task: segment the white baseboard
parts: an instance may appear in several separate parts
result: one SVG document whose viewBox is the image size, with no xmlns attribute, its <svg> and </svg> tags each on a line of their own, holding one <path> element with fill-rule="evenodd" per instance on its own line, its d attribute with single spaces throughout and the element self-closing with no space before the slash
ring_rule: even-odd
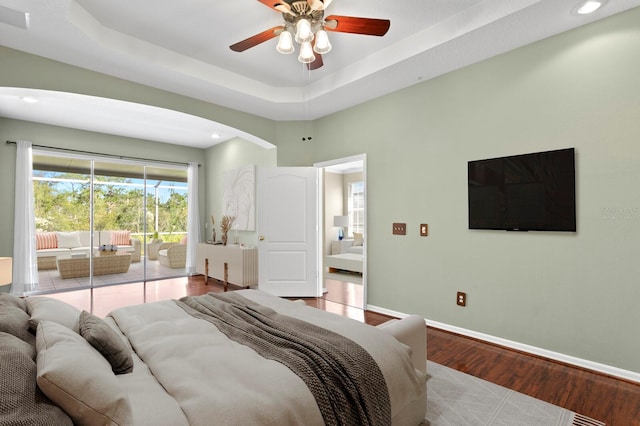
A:
<svg viewBox="0 0 640 426">
<path fill-rule="evenodd" d="M 640 383 L 640 373 L 615 367 L 560 353 L 506 339 L 447 324 L 427 319 L 425 319 L 425 324 L 432 327 L 488 342 L 534 355 L 539 356 L 582 368 L 594 371 L 633 382 Z M 372 305 L 367 305 L 366 309 L 378 313 L 399 318 L 403 318 L 409 315 L 403 313 L 390 310 Z"/>
</svg>

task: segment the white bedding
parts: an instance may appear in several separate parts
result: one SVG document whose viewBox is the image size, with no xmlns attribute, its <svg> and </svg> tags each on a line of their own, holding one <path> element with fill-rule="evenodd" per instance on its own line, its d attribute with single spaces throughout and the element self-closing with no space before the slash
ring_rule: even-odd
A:
<svg viewBox="0 0 640 426">
<path fill-rule="evenodd" d="M 353 245 L 355 246 L 348 247 L 346 251 L 347 253 L 351 253 L 363 255 L 363 246 L 357 246 Z"/>
<path fill-rule="evenodd" d="M 110 318 L 127 338 L 136 352 L 134 373 L 117 376 L 128 389 L 135 424 L 177 425 L 240 424 L 282 425 L 287 424 L 322 425 L 322 417 L 313 397 L 302 380 L 282 364 L 263 358 L 251 349 L 228 339 L 211 323 L 191 317 L 171 300 L 117 309 L 110 314 Z M 391 413 L 394 424 L 419 424 L 424 418 L 426 406 L 426 377 L 420 366 L 426 359 L 424 352 L 416 357 L 410 348 L 394 338 L 390 332 L 301 304 L 278 298 L 256 290 L 241 290 L 242 295 L 279 312 L 332 330 L 354 341 L 367 350 L 378 364 L 386 380 L 391 401 Z"/>
<path fill-rule="evenodd" d="M 349 253 L 342 253 L 340 254 L 327 256 L 325 259 L 325 265 L 331 269 L 349 271 L 361 273 L 363 272 L 363 256 L 359 254 Z"/>
</svg>

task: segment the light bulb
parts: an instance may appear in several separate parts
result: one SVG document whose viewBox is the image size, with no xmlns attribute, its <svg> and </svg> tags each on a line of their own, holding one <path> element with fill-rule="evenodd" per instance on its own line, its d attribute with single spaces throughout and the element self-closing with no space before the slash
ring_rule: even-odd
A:
<svg viewBox="0 0 640 426">
<path fill-rule="evenodd" d="M 293 53 L 295 49 L 294 47 L 291 33 L 285 30 L 280 34 L 278 43 L 276 48 L 279 53 L 285 54 L 289 54 Z"/>
<path fill-rule="evenodd" d="M 305 19 L 301 19 L 296 23 L 296 28 L 295 41 L 301 44 L 312 41 L 314 36 L 311 30 L 311 24 L 309 20 Z"/>
<path fill-rule="evenodd" d="M 298 62 L 299 61 L 303 63 L 309 63 L 314 62 L 316 58 L 313 52 L 313 49 L 310 42 L 306 42 L 301 44 L 300 53 L 298 58 Z"/>
<path fill-rule="evenodd" d="M 316 41 L 313 49 L 316 53 L 321 54 L 325 54 L 329 52 L 332 48 L 331 44 L 330 44 L 327 32 L 321 28 L 316 34 Z"/>
<path fill-rule="evenodd" d="M 313 10 L 324 10 L 328 7 L 331 2 L 331 0 L 308 0 L 309 7 Z"/>
</svg>

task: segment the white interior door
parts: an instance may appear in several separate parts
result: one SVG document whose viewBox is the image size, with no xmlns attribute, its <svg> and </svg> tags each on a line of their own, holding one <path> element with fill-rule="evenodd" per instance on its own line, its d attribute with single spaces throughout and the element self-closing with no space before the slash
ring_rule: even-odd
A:
<svg viewBox="0 0 640 426">
<path fill-rule="evenodd" d="M 259 168 L 257 172 L 257 226 L 259 238 L 258 248 L 259 252 L 259 289 L 279 296 L 290 297 L 321 297 L 321 290 L 318 274 L 318 245 L 317 241 L 318 207 L 318 172 L 316 168 L 287 167 L 289 168 Z"/>
</svg>

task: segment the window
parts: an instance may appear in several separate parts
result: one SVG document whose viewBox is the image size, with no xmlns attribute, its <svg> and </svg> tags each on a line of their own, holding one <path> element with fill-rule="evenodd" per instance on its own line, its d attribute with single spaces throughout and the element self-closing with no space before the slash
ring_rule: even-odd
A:
<svg viewBox="0 0 640 426">
<path fill-rule="evenodd" d="M 348 184 L 348 214 L 349 220 L 348 237 L 353 237 L 353 233 L 364 233 L 364 220 L 365 204 L 364 195 L 364 182 L 360 181 L 361 182 L 353 182 Z"/>
</svg>

